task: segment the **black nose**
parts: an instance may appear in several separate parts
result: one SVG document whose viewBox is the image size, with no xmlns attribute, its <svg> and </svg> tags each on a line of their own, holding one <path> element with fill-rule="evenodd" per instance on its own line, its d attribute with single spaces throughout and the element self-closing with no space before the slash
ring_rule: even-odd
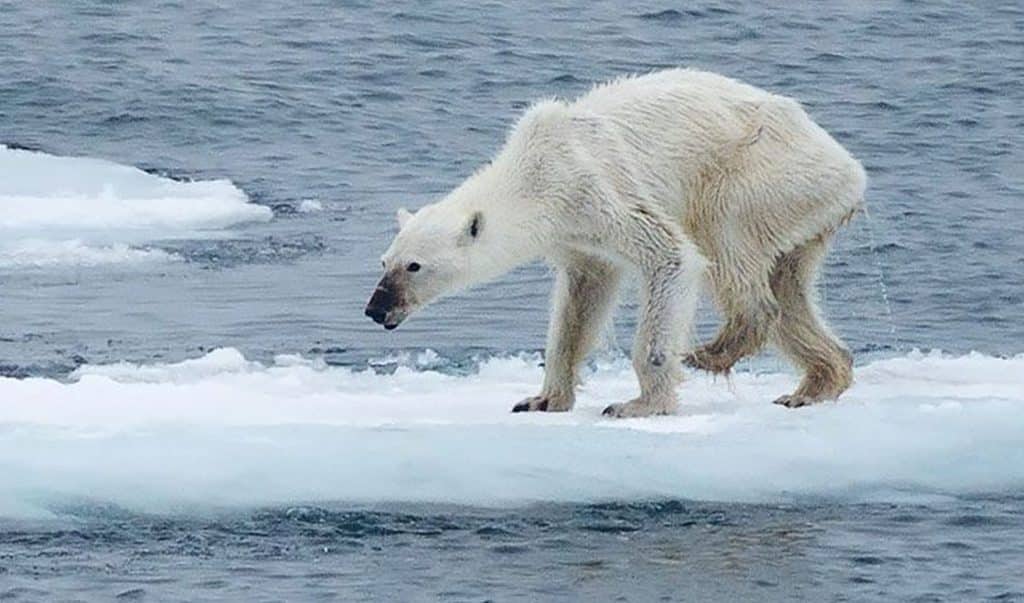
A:
<svg viewBox="0 0 1024 603">
<path fill-rule="evenodd" d="M 374 306 L 367 306 L 365 310 L 365 315 L 370 318 L 375 322 L 382 325 L 384 321 L 387 314 L 387 312 L 378 308 Z"/>
</svg>

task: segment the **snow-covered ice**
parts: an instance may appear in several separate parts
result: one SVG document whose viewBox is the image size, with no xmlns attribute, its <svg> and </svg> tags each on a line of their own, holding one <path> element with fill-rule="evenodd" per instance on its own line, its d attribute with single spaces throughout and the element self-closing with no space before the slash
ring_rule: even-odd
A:
<svg viewBox="0 0 1024 603">
<path fill-rule="evenodd" d="M 602 406 L 634 396 L 636 383 L 627 360 L 604 362 L 589 374 L 575 411 L 559 414 L 509 414 L 512 403 L 535 392 L 543 374 L 536 357 L 486 359 L 472 375 L 458 376 L 424 368 L 438 363 L 430 353 L 401 365 L 391 375 L 326 366 L 316 359 L 282 355 L 270 366 L 251 361 L 232 348 L 175 364 L 83 366 L 66 383 L 46 378 L 0 380 L 0 515 L 42 514 L 63 504 L 92 500 L 151 511 L 327 501 L 366 502 L 427 502 L 502 505 L 544 501 L 578 502 L 673 497 L 728 501 L 785 501 L 806 495 L 869 500 L 1008 490 L 1024 486 L 1024 355 L 1003 359 L 977 354 L 956 357 L 916 352 L 859 366 L 855 385 L 839 402 L 793 411 L 769 403 L 795 385 L 795 376 L 784 372 L 743 372 L 725 380 L 696 375 L 681 388 L 682 408 L 677 416 L 626 420 L 602 419 Z"/>
</svg>

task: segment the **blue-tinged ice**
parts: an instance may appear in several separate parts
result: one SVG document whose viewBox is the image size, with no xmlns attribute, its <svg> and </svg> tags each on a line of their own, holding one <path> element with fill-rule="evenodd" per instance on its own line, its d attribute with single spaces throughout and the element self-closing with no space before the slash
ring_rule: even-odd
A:
<svg viewBox="0 0 1024 603">
<path fill-rule="evenodd" d="M 871 500 L 1010 490 L 1024 486 L 1024 355 L 1010 358 L 915 353 L 859 366 L 854 387 L 838 402 L 793 411 L 769 403 L 795 386 L 795 376 L 781 372 L 738 373 L 728 380 L 697 376 L 681 386 L 679 415 L 619 421 L 600 417 L 604 405 L 633 397 L 637 384 L 627 361 L 605 363 L 590 374 L 572 413 L 510 414 L 511 404 L 535 392 L 543 376 L 535 357 L 488 359 L 469 377 L 405 366 L 389 375 L 331 367 L 296 356 L 281 356 L 270 366 L 247 360 L 234 349 L 222 349 L 178 364 L 83 366 L 66 383 L 48 379 L 0 380 L 0 515 L 43 514 L 67 501 L 94 501 L 153 511 L 314 502 L 422 502 L 511 505 L 542 501 L 579 502 L 673 497 L 725 501 L 785 501 L 806 495 Z"/>
</svg>

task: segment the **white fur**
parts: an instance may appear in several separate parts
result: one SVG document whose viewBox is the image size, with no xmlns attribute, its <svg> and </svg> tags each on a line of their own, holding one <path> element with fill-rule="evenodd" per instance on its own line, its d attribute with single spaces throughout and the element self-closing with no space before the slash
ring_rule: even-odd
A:
<svg viewBox="0 0 1024 603">
<path fill-rule="evenodd" d="M 797 102 L 712 73 L 677 69 L 607 82 L 572 103 L 550 100 L 537 103 L 524 114 L 493 161 L 442 200 L 401 218 L 401 230 L 383 258 L 386 270 L 398 275 L 409 262 L 421 263 L 423 269 L 403 278 L 413 306 L 499 275 L 523 263 L 545 258 L 558 272 L 547 352 L 547 372 L 542 394 L 525 402 L 525 409 L 565 410 L 572 407 L 577 367 L 592 348 L 614 302 L 622 271 L 638 272 L 642 285 L 641 316 L 634 348 L 634 364 L 642 390 L 637 400 L 609 408 L 610 415 L 631 416 L 672 412 L 701 279 L 707 274 L 723 312 L 742 315 L 745 307 L 775 308 L 768 278 L 780 257 L 817 238 L 824 238 L 860 206 L 866 180 L 860 164 L 806 115 Z M 474 214 L 484 219 L 478 237 L 467 238 L 466 227 Z"/>
</svg>

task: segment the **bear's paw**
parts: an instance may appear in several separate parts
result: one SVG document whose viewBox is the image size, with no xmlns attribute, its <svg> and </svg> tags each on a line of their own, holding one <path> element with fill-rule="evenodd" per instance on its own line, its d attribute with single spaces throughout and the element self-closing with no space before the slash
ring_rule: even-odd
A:
<svg viewBox="0 0 1024 603">
<path fill-rule="evenodd" d="M 612 404 L 605 408 L 601 415 L 614 418 L 635 418 L 659 415 L 668 415 L 673 413 L 676 408 L 676 404 L 673 400 L 655 401 L 647 400 L 643 398 L 638 398 L 628 402 L 622 403 Z"/>
<path fill-rule="evenodd" d="M 573 401 L 562 396 L 540 394 L 540 395 L 530 397 L 516 404 L 512 409 L 512 413 L 525 412 L 564 412 L 572 409 Z"/>
<path fill-rule="evenodd" d="M 772 403 L 792 409 L 799 408 L 820 403 L 824 401 L 823 399 L 819 399 L 804 395 L 793 394 L 791 395 L 785 395 L 778 398 Z"/>
</svg>

